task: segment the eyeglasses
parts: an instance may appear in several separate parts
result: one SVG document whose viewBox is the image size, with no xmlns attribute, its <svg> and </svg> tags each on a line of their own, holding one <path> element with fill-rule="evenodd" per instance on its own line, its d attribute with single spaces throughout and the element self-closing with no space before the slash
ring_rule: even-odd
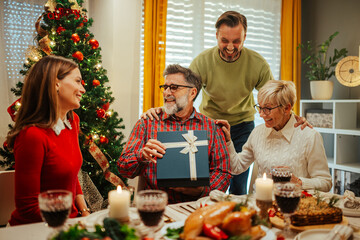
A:
<svg viewBox="0 0 360 240">
<path fill-rule="evenodd" d="M 177 91 L 179 87 L 182 87 L 193 88 L 193 86 L 181 85 L 176 84 L 172 84 L 170 85 L 161 85 L 159 86 L 161 90 L 161 91 L 165 91 L 169 88 L 171 89 L 169 90 L 173 93 Z"/>
<path fill-rule="evenodd" d="M 268 115 L 272 112 L 270 111 L 276 108 L 280 107 L 283 105 L 279 105 L 277 106 L 272 108 L 266 107 L 261 107 L 257 104 L 253 106 L 255 107 L 255 108 L 259 113 L 260 114 L 262 110 L 265 115 Z"/>
</svg>

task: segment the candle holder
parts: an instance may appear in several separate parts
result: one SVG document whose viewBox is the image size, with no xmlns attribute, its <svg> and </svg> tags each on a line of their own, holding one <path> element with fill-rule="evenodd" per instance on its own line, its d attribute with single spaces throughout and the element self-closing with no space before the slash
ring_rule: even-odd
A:
<svg viewBox="0 0 360 240">
<path fill-rule="evenodd" d="M 256 204 L 258 208 L 259 206 L 260 212 L 259 214 L 262 219 L 266 219 L 268 220 L 269 218 L 268 213 L 268 209 L 272 207 L 272 201 L 265 201 L 256 199 Z"/>
</svg>

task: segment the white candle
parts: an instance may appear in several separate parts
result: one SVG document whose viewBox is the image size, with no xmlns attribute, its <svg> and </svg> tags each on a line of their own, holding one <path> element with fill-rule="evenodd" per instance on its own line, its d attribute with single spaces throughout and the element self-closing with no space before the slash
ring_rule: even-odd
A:
<svg viewBox="0 0 360 240">
<path fill-rule="evenodd" d="M 121 186 L 117 186 L 117 190 L 113 190 L 108 193 L 108 197 L 110 206 L 109 213 L 109 217 L 120 219 L 124 219 L 128 217 L 129 208 L 130 204 L 130 195 L 129 191 L 121 189 Z"/>
<path fill-rule="evenodd" d="M 266 178 L 266 173 L 264 173 L 263 178 L 257 178 L 255 182 L 256 194 L 256 196 L 255 194 L 257 200 L 268 201 L 272 201 L 273 182 L 273 180 L 269 178 Z"/>
</svg>

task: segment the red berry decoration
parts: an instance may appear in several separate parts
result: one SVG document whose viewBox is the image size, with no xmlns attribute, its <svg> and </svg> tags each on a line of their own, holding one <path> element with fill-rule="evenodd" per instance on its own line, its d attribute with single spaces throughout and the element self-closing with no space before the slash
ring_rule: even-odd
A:
<svg viewBox="0 0 360 240">
<path fill-rule="evenodd" d="M 79 27 L 83 27 L 84 25 L 84 23 L 82 21 L 79 25 Z"/>
<path fill-rule="evenodd" d="M 82 53 L 79 51 L 75 51 L 77 52 L 73 53 L 72 57 L 76 58 L 77 60 L 82 61 L 84 57 Z"/>
<path fill-rule="evenodd" d="M 105 110 L 103 109 L 97 109 L 96 112 L 97 112 L 97 116 L 100 118 L 104 118 L 105 114 Z"/>
<path fill-rule="evenodd" d="M 106 112 L 109 108 L 110 103 L 108 102 L 104 104 L 103 103 L 102 107 Z"/>
<path fill-rule="evenodd" d="M 76 33 L 74 33 L 73 35 L 72 33 L 71 40 L 73 40 L 74 43 L 76 43 L 80 41 L 80 38 L 78 34 Z"/>
<path fill-rule="evenodd" d="M 90 36 L 87 32 L 85 35 L 85 38 L 88 38 Z"/>
<path fill-rule="evenodd" d="M 59 26 L 56 31 L 59 35 L 64 31 L 65 31 L 65 28 L 61 26 Z"/>
<path fill-rule="evenodd" d="M 100 136 L 100 143 L 102 144 L 106 143 L 106 145 L 109 141 L 109 139 L 108 138 L 104 136 Z"/>
<path fill-rule="evenodd" d="M 93 86 L 96 87 L 100 85 L 100 81 L 96 79 L 94 79 L 93 82 Z"/>
<path fill-rule="evenodd" d="M 91 39 L 90 38 L 89 43 L 92 47 L 92 49 L 97 49 L 99 46 L 99 44 L 97 40 L 95 39 Z"/>
<path fill-rule="evenodd" d="M 83 80 L 81 80 L 81 83 L 84 87 L 85 85 L 85 81 Z"/>
<path fill-rule="evenodd" d="M 6 140 L 3 144 L 3 148 L 6 150 L 8 146 L 8 144 Z"/>
</svg>

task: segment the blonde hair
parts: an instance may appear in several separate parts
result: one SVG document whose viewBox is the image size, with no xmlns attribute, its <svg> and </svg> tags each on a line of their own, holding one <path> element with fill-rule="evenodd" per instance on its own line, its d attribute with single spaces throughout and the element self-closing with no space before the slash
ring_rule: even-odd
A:
<svg viewBox="0 0 360 240">
<path fill-rule="evenodd" d="M 21 106 L 16 116 L 16 119 L 14 127 L 7 135 L 7 142 L 10 149 L 12 149 L 14 144 L 15 139 L 21 130 L 27 126 L 36 126 L 44 128 L 51 128 L 57 121 L 59 117 L 58 100 L 56 86 L 56 80 L 62 80 L 74 69 L 78 68 L 77 64 L 71 60 L 63 57 L 50 55 L 42 58 L 41 60 L 32 66 L 25 78 L 21 98 Z M 71 110 L 68 114 L 68 118 L 72 118 L 72 113 Z"/>
<path fill-rule="evenodd" d="M 293 107 L 296 101 L 296 89 L 294 83 L 290 81 L 278 80 L 270 80 L 259 90 L 258 95 L 258 103 L 265 103 L 269 102 L 278 105 L 287 106 L 285 105 L 290 104 L 292 108 Z"/>
</svg>

